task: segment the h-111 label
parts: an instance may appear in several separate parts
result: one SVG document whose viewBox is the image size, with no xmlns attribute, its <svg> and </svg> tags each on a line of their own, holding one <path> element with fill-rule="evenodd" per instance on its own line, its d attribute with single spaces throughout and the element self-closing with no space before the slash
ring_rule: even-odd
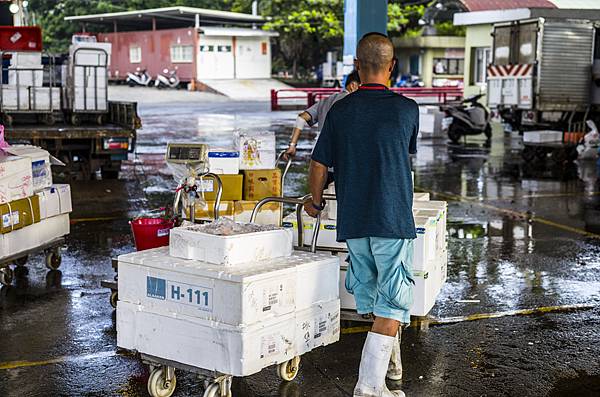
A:
<svg viewBox="0 0 600 397">
<path fill-rule="evenodd" d="M 204 287 L 178 282 L 155 277 L 147 276 L 147 296 L 151 298 L 176 302 L 193 306 L 206 311 L 212 311 L 212 289 Z"/>
</svg>

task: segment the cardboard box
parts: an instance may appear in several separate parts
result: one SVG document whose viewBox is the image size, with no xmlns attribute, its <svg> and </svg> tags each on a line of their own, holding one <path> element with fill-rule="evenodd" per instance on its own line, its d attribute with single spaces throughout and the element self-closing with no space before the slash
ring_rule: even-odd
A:
<svg viewBox="0 0 600 397">
<path fill-rule="evenodd" d="M 243 191 L 243 199 L 250 201 L 258 201 L 268 197 L 279 197 L 282 193 L 281 188 L 282 190 L 281 170 L 277 168 L 276 169 L 266 170 L 246 170 L 243 172 L 244 176 Z"/>
<path fill-rule="evenodd" d="M 295 252 L 291 257 L 268 260 L 230 268 L 225 268 L 204 262 L 180 259 L 170 256 L 167 248 L 162 247 L 119 256 L 119 300 L 141 305 L 153 312 L 168 315 L 183 315 L 235 326 L 248 326 L 308 308 L 317 303 L 338 299 L 338 263 L 332 255 Z"/>
<path fill-rule="evenodd" d="M 69 234 L 70 230 L 69 215 L 63 214 L 55 217 L 44 219 L 39 222 L 9 233 L 4 234 L 0 234 L 0 260 L 31 250 L 55 240 L 58 238 Z"/>
<path fill-rule="evenodd" d="M 209 172 L 217 174 L 239 174 L 239 153 L 238 151 L 222 149 L 214 149 L 209 151 L 208 155 L 209 163 Z"/>
<path fill-rule="evenodd" d="M 31 160 L 29 158 L 10 155 L 0 151 L 0 204 L 2 204 L 16 200 L 29 197 L 33 195 L 33 184 Z"/>
<path fill-rule="evenodd" d="M 265 225 L 273 225 L 280 226 L 281 222 L 282 206 L 280 203 L 272 202 L 262 206 L 255 219 L 255 223 Z M 249 223 L 251 218 L 252 213 L 258 201 L 242 201 L 244 200 L 234 202 L 234 220 L 237 222 Z"/>
<path fill-rule="evenodd" d="M 243 185 L 243 175 L 239 174 L 235 175 L 222 174 L 218 175 L 221 181 L 223 190 L 222 193 L 221 201 L 237 201 L 242 199 Z M 207 201 L 215 201 L 218 188 L 218 183 L 213 178 L 205 177 L 201 182 L 202 192 L 198 189 L 198 194 L 202 194 L 204 199 Z"/>
<path fill-rule="evenodd" d="M 4 150 L 13 155 L 28 158 L 30 159 L 31 163 L 33 186 L 33 190 L 36 191 L 52 186 L 52 174 L 51 169 L 50 156 L 47 151 L 36 146 L 28 145 L 13 145 Z"/>
<path fill-rule="evenodd" d="M 274 132 L 253 133 L 245 132 L 236 132 L 236 147 L 240 154 L 240 170 L 247 170 L 274 169 L 276 161 L 276 141 Z"/>
<path fill-rule="evenodd" d="M 44 219 L 72 212 L 72 207 L 70 189 L 70 185 L 64 184 L 58 184 L 39 191 L 35 194 L 39 197 L 40 207 L 40 218 Z"/>
<path fill-rule="evenodd" d="M 0 205 L 0 233 L 8 233 L 41 221 L 40 212 L 40 203 L 37 195 L 33 195 L 32 197 L 25 198 Z"/>
<path fill-rule="evenodd" d="M 215 201 L 208 201 L 203 203 L 198 201 L 195 206 L 195 219 L 200 220 L 215 220 L 214 209 Z M 234 219 L 234 201 L 221 201 L 219 207 L 219 216 Z M 187 206 L 184 209 L 186 217 L 189 217 L 189 210 Z"/>
<path fill-rule="evenodd" d="M 290 256 L 292 252 L 292 231 L 285 229 L 280 229 L 250 233 L 229 235 L 225 236 L 208 234 L 193 230 L 189 227 L 177 227 L 170 230 L 169 254 L 175 257 L 203 261 L 224 266 L 233 266 L 239 264 Z"/>
</svg>

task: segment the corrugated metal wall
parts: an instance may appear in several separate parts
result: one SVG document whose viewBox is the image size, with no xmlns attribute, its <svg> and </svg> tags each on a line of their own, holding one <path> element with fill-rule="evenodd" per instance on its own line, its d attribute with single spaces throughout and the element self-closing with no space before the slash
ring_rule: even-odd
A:
<svg viewBox="0 0 600 397">
<path fill-rule="evenodd" d="M 586 106 L 589 102 L 593 48 L 594 30 L 591 24 L 567 22 L 546 21 L 543 28 L 541 65 L 538 76 L 539 92 L 537 107 L 541 110 L 568 110 L 576 107 Z"/>
</svg>

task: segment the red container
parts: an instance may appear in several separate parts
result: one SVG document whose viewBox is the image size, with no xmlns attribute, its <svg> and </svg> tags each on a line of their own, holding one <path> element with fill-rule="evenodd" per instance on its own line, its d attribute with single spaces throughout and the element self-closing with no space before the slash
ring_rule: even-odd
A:
<svg viewBox="0 0 600 397">
<path fill-rule="evenodd" d="M 130 222 L 131 227 L 134 238 L 136 249 L 138 251 L 165 246 L 169 245 L 169 231 L 175 226 L 173 221 L 160 218 L 138 218 L 131 221 Z"/>
<path fill-rule="evenodd" d="M 11 52 L 29 51 L 38 52 L 42 52 L 42 35 L 40 27 L 36 26 L 0 26 L 0 51 Z"/>
</svg>

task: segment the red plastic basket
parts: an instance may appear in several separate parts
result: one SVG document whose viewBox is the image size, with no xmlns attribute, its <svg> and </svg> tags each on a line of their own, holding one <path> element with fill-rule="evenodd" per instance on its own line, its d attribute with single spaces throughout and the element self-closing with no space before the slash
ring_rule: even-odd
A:
<svg viewBox="0 0 600 397">
<path fill-rule="evenodd" d="M 131 228 L 133 233 L 136 250 L 138 251 L 165 246 L 169 245 L 169 232 L 174 226 L 174 221 L 161 218 L 146 218 L 142 217 L 130 221 Z"/>
</svg>

